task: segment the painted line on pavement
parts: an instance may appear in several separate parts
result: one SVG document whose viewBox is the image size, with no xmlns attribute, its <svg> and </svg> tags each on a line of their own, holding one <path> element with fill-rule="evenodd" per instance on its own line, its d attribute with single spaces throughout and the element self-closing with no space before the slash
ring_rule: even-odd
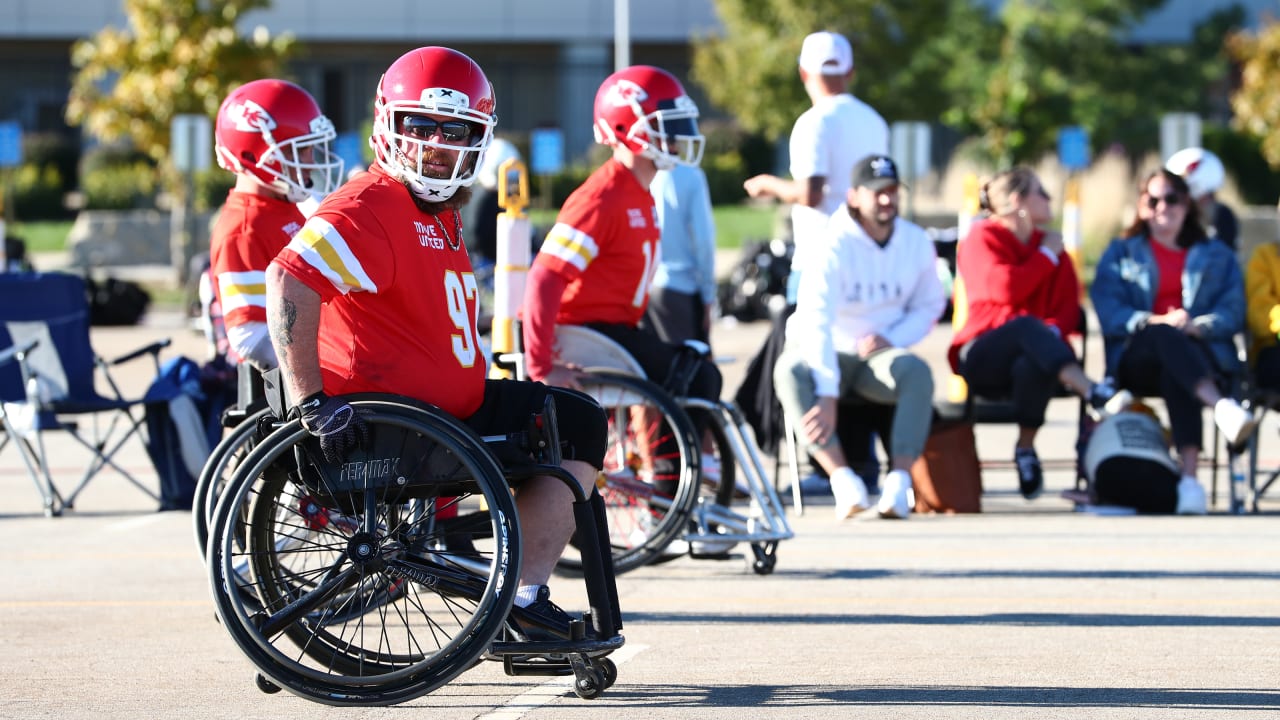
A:
<svg viewBox="0 0 1280 720">
<path fill-rule="evenodd" d="M 575 680 L 573 675 L 553 678 L 513 698 L 502 706 L 486 714 L 478 716 L 477 720 L 518 720 L 534 710 L 546 705 L 572 691 Z M 640 644 L 632 645 L 628 644 L 608 656 L 619 667 L 628 660 L 647 649 L 647 645 Z"/>
</svg>

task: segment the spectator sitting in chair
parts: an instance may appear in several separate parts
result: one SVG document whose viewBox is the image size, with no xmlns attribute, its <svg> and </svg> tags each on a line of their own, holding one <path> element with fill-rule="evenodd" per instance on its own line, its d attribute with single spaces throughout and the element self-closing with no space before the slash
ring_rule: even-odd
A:
<svg viewBox="0 0 1280 720">
<path fill-rule="evenodd" d="M 1217 383 L 1240 372 L 1234 336 L 1243 330 L 1245 308 L 1244 285 L 1235 253 L 1224 242 L 1207 237 L 1184 178 L 1163 168 L 1148 175 L 1140 185 L 1136 219 L 1121 238 L 1112 241 L 1099 262 L 1090 295 L 1104 336 L 1108 375 L 1138 395 L 1162 397 L 1168 410 L 1175 449 L 1181 461 L 1182 477 L 1178 486 L 1178 514 L 1202 514 L 1207 511 L 1204 492 L 1195 476 L 1202 444 L 1202 405 L 1213 408 L 1214 420 L 1230 445 L 1240 445 L 1256 428 L 1257 418 L 1221 390 Z"/>
<path fill-rule="evenodd" d="M 838 397 L 858 396 L 895 407 L 891 436 L 890 469 L 876 508 L 883 518 L 906 518 L 910 512 L 911 466 L 923 451 L 932 420 L 933 380 L 928 363 L 906 349 L 923 339 L 936 323 L 947 301 L 936 271 L 935 246 L 921 227 L 898 217 L 899 177 L 894 160 L 881 154 L 864 157 L 855 167 L 846 206 L 834 213 L 815 246 L 815 253 L 798 294 L 796 311 L 788 320 L 785 345 L 774 372 L 775 391 L 793 428 L 830 477 L 837 519 L 844 519 L 870 506 L 865 482 L 849 466 L 836 435 Z"/>
<path fill-rule="evenodd" d="M 1110 385 L 1089 380 L 1066 338 L 1081 331 L 1080 286 L 1072 260 L 1064 250 L 1062 234 L 1040 228 L 1053 218 L 1049 195 L 1034 172 L 1023 166 L 999 173 L 982 187 L 979 204 L 987 216 L 975 222 L 957 251 L 957 270 L 965 291 L 964 320 L 954 334 L 948 355 L 953 371 L 964 378 L 971 394 L 1010 398 L 1019 430 L 1013 454 L 1021 493 L 1028 500 L 1039 496 L 1043 488 L 1043 469 L 1033 444 L 1043 424 L 1048 403 L 1059 386 L 1066 386 L 1100 410 L 1114 397 L 1113 408 L 1128 404 L 1131 395 L 1118 395 Z"/>
</svg>

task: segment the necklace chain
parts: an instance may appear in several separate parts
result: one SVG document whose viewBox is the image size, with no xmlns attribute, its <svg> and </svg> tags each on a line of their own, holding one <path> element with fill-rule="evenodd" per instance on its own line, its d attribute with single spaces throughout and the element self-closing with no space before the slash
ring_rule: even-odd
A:
<svg viewBox="0 0 1280 720">
<path fill-rule="evenodd" d="M 444 235 L 451 250 L 456 251 L 460 248 L 461 242 L 460 243 L 462 233 L 460 216 L 457 208 L 452 208 L 453 219 L 458 236 L 457 240 L 450 234 L 446 225 L 440 220 L 439 215 L 432 215 L 434 221 Z"/>
</svg>

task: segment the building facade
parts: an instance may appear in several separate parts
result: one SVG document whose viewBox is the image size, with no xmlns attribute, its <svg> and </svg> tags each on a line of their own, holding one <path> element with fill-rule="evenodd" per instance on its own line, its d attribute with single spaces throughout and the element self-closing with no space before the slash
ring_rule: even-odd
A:
<svg viewBox="0 0 1280 720">
<path fill-rule="evenodd" d="M 290 69 L 294 79 L 313 93 L 342 133 L 358 132 L 372 116 L 372 97 L 381 73 L 401 53 L 421 45 L 444 44 L 468 53 L 484 67 L 498 94 L 501 133 L 518 137 L 537 127 L 560 127 L 571 159 L 591 146 L 591 112 L 595 89 L 615 65 L 615 7 L 629 8 L 630 62 L 659 65 L 680 76 L 696 100 L 702 101 L 697 87 L 687 82 L 692 40 L 720 28 L 713 0 L 466 0 L 454 4 L 416 0 L 274 0 L 271 8 L 246 15 L 244 33 L 262 25 L 273 34 L 292 33 L 305 47 Z M 62 117 L 73 71 L 69 52 L 75 40 L 89 37 L 105 26 L 127 27 L 122 0 L 3 0 L 0 4 L 0 116 L 0 120 L 17 120 L 25 131 L 69 131 Z M 1171 0 L 1132 32 L 1135 43 L 1188 41 L 1193 26 L 1218 8 L 1239 3 L 1253 28 L 1269 15 L 1280 18 L 1280 0 Z M 1003 0 L 984 0 L 994 7 Z"/>
</svg>

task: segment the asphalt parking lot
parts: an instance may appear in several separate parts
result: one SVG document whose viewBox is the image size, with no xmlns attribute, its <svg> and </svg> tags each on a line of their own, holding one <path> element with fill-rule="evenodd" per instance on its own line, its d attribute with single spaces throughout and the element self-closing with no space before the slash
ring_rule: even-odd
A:
<svg viewBox="0 0 1280 720">
<path fill-rule="evenodd" d="M 37 493 L 10 447 L 0 452 L 0 619 L 0 718 L 388 718 L 430 713 L 433 718 L 1001 718 L 1274 718 L 1280 710 L 1280 502 L 1264 501 L 1262 515 L 1226 515 L 1222 499 L 1206 517 L 1118 517 L 1075 512 L 1057 493 L 1073 484 L 1068 472 L 1049 473 L 1046 495 L 1031 503 L 1018 496 L 1011 471 L 985 473 L 984 514 L 960 516 L 915 516 L 904 522 L 859 517 L 837 524 L 824 497 L 812 497 L 804 515 L 791 517 L 797 536 L 781 545 L 774 574 L 755 576 L 741 556 L 725 561 L 683 559 L 638 570 L 618 578 L 627 644 L 617 655 L 620 680 L 597 701 L 578 700 L 564 679 L 506 677 L 494 663 L 484 663 L 433 694 L 393 708 L 327 708 L 286 694 L 264 695 L 254 688 L 252 667 L 215 621 L 206 577 L 194 545 L 189 512 L 156 513 L 154 502 L 118 478 L 107 474 L 90 484 L 74 510 L 55 520 L 42 517 Z M 108 357 L 166 334 L 175 340 L 172 352 L 200 357 L 201 341 L 175 316 L 155 315 L 141 327 L 95 329 L 95 350 Z M 713 340 L 731 391 L 767 329 L 758 323 L 717 326 Z M 1070 443 L 1073 406 L 1055 402 L 1041 448 Z M 1012 428 L 981 426 L 979 455 L 1003 458 L 1012 446 Z M 86 459 L 57 439 L 55 471 L 65 483 Z M 556 601 L 572 609 L 583 597 L 574 580 L 554 579 Z M 1280 439 L 1273 417 L 1262 426 L 1264 458 L 1280 458 Z M 949 331 L 944 325 L 921 348 L 937 364 Z M 151 480 L 145 455 L 135 447 L 124 458 L 127 465 Z M 146 387 L 146 368 L 123 374 L 126 393 Z"/>
</svg>

